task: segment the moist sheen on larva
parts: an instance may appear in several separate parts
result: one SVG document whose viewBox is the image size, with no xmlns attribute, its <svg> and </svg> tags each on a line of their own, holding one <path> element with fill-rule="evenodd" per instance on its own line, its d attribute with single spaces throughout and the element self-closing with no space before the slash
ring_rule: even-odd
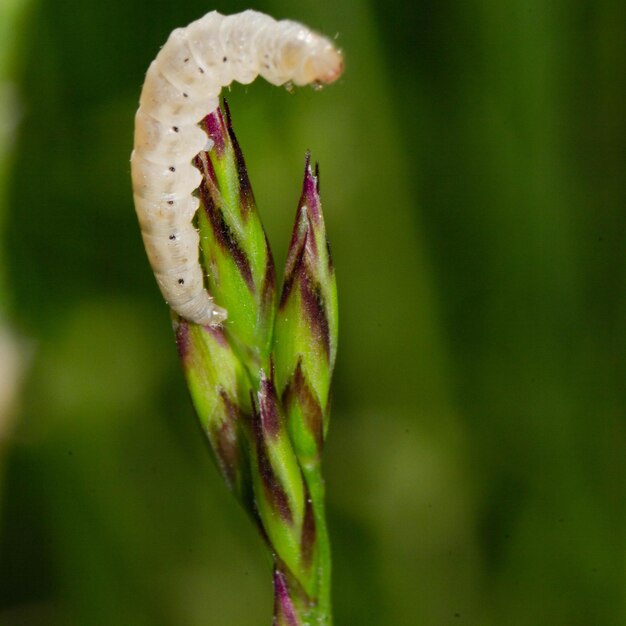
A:
<svg viewBox="0 0 626 626">
<path fill-rule="evenodd" d="M 162 294 L 171 308 L 186 319 L 199 324 L 218 324 L 226 319 L 226 311 L 216 305 L 204 286 L 204 276 L 199 260 L 199 236 L 191 221 L 200 203 L 194 193 L 201 183 L 201 172 L 192 165 L 193 158 L 201 151 L 210 149 L 209 137 L 197 124 L 218 107 L 220 90 L 234 81 L 247 84 L 259 75 L 277 86 L 288 82 L 298 85 L 330 83 L 339 77 L 343 68 L 342 56 L 330 40 L 293 21 L 279 21 L 259 12 L 249 10 L 227 17 L 213 11 L 184 28 L 175 29 L 150 66 L 145 79 L 135 120 L 135 136 L 131 162 L 134 201 L 147 254 Z"/>
</svg>

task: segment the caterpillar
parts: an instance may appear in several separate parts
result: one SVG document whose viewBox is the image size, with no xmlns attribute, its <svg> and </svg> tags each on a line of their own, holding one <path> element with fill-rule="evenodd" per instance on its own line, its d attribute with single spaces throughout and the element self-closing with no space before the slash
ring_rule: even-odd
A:
<svg viewBox="0 0 626 626">
<path fill-rule="evenodd" d="M 218 325 L 226 319 L 227 312 L 215 304 L 204 286 L 204 276 L 199 260 L 199 236 L 191 221 L 200 204 L 195 192 L 201 183 L 201 172 L 191 163 L 195 156 L 212 147 L 209 138 L 197 123 L 218 107 L 220 91 L 234 81 L 247 85 L 259 75 L 272 84 L 319 85 L 331 83 L 341 75 L 343 68 L 342 54 L 330 40 L 293 21 L 278 20 L 259 12 L 247 10 L 229 17 L 213 11 L 184 28 L 175 29 L 148 69 L 135 118 L 134 148 L 131 157 L 131 172 L 135 207 L 149 261 L 164 299 L 175 312 L 189 321 L 205 325 Z"/>
</svg>

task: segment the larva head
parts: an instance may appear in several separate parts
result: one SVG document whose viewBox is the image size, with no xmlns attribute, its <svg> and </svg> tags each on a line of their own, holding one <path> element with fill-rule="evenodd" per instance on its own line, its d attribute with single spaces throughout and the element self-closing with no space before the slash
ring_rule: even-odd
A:
<svg viewBox="0 0 626 626">
<path fill-rule="evenodd" d="M 293 83 L 297 85 L 317 84 L 322 85 L 332 83 L 340 77 L 344 68 L 343 56 L 330 40 L 301 26 L 292 38 L 287 38 L 281 49 L 280 68 L 282 73 L 290 76 Z"/>
<path fill-rule="evenodd" d="M 299 69 L 294 82 L 302 84 L 316 84 L 323 85 L 332 83 L 340 77 L 343 72 L 344 65 L 343 60 L 343 56 L 339 50 L 328 40 L 318 35 L 318 41 L 313 52 L 306 56 Z"/>
</svg>

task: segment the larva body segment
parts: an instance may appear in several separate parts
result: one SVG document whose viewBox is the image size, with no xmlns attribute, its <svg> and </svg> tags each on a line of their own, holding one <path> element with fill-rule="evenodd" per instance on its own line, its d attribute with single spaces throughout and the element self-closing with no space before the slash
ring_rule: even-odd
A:
<svg viewBox="0 0 626 626">
<path fill-rule="evenodd" d="M 195 151 L 196 154 L 205 148 L 207 143 L 207 135 L 196 124 L 182 125 L 168 125 L 160 122 L 146 113 L 142 107 L 137 112 L 136 119 L 135 142 L 135 151 L 143 156 L 148 155 L 151 161 L 167 164 L 174 157 L 177 162 L 185 160 L 191 151 Z"/>
<path fill-rule="evenodd" d="M 167 303 L 182 317 L 199 324 L 218 324 L 226 318 L 226 311 L 215 305 L 204 286 L 204 276 L 199 260 L 199 237 L 191 221 L 200 203 L 194 194 L 201 181 L 201 172 L 191 163 L 195 156 L 212 148 L 207 135 L 197 124 L 218 107 L 220 90 L 234 81 L 247 84 L 260 75 L 273 84 L 293 83 L 299 85 L 314 83 L 323 84 L 332 82 L 341 74 L 343 67 L 341 54 L 328 39 L 295 22 L 287 20 L 279 21 L 259 12 L 249 10 L 229 17 L 213 11 L 186 27 L 174 30 L 147 71 L 135 120 L 135 136 L 131 167 L 135 205 L 147 254 L 158 284 Z"/>
</svg>

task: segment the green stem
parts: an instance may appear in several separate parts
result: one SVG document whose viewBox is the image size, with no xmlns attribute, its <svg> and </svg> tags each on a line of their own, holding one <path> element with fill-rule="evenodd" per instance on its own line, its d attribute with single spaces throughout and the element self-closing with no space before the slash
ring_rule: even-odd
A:
<svg viewBox="0 0 626 626">
<path fill-rule="evenodd" d="M 321 474 L 319 464 L 303 468 L 303 475 L 307 486 L 315 523 L 315 560 L 313 566 L 315 570 L 314 595 L 307 595 L 300 584 L 281 560 L 275 557 L 274 568 L 274 588 L 275 598 L 273 626 L 332 626 L 331 587 L 331 559 L 330 544 L 325 515 L 325 485 Z"/>
<path fill-rule="evenodd" d="M 311 624 L 318 626 L 332 626 L 331 587 L 331 549 L 325 513 L 325 485 L 319 465 L 312 468 L 303 468 L 303 473 L 308 487 L 313 509 L 317 535 L 316 540 L 318 555 L 317 571 L 318 581 L 318 591 L 316 603 L 311 613 Z"/>
</svg>

